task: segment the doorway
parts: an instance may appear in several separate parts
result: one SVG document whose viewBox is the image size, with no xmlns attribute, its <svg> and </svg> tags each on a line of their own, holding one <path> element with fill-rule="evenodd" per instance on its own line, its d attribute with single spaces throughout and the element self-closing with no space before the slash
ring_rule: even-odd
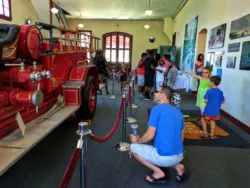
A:
<svg viewBox="0 0 250 188">
<path fill-rule="evenodd" d="M 205 57 L 206 46 L 207 34 L 207 29 L 205 28 L 201 30 L 198 35 L 198 39 L 197 52 L 197 57 L 200 53 L 204 54 Z"/>
</svg>

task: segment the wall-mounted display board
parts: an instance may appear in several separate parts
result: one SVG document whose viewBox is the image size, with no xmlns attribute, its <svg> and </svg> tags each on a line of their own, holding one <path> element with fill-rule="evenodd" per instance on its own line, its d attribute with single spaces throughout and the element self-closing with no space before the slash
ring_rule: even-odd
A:
<svg viewBox="0 0 250 188">
<path fill-rule="evenodd" d="M 226 67 L 231 69 L 235 69 L 236 61 L 236 56 L 228 56 L 227 59 L 227 63 Z"/>
<path fill-rule="evenodd" d="M 244 42 L 242 46 L 242 51 L 240 65 L 240 69 L 245 70 L 250 70 L 250 41 L 246 41 L 248 42 Z"/>
<path fill-rule="evenodd" d="M 233 44 L 228 44 L 228 52 L 239 52 L 240 48 L 240 43 L 231 43 Z"/>
<path fill-rule="evenodd" d="M 211 49 L 221 48 L 224 47 L 224 43 L 226 31 L 226 24 L 222 24 L 222 25 L 216 27 L 210 30 L 209 35 L 209 41 L 208 48 Z"/>
<path fill-rule="evenodd" d="M 182 69 L 186 71 L 193 71 L 195 56 L 195 55 L 196 37 L 197 33 L 198 17 L 196 17 L 189 22 L 191 23 L 186 24 L 185 29 L 184 45 L 183 50 L 183 60 Z"/>
<path fill-rule="evenodd" d="M 230 39 L 234 39 L 243 37 L 248 36 L 250 35 L 250 14 L 249 14 L 245 16 L 231 22 L 233 23 L 231 23 L 230 36 L 229 34 Z"/>
</svg>

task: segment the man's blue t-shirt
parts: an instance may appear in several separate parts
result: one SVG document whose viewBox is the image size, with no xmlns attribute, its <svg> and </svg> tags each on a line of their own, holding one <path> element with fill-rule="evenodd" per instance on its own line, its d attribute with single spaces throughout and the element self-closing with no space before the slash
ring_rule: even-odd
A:
<svg viewBox="0 0 250 188">
<path fill-rule="evenodd" d="M 184 152 L 183 151 L 182 131 L 184 127 L 184 122 L 182 113 L 177 109 L 169 104 L 164 103 L 156 106 L 152 108 L 149 119 L 148 124 L 148 126 L 154 127 L 156 128 L 156 132 L 154 142 L 154 146 L 157 150 L 158 154 L 162 156 L 170 156 L 179 154 Z"/>
<path fill-rule="evenodd" d="M 205 107 L 204 112 L 203 114 L 207 116 L 219 116 L 220 114 L 220 110 L 222 102 L 223 101 L 225 100 L 223 93 L 219 88 L 210 88 L 206 93 L 204 97 L 204 99 L 208 100 L 208 102 Z"/>
</svg>

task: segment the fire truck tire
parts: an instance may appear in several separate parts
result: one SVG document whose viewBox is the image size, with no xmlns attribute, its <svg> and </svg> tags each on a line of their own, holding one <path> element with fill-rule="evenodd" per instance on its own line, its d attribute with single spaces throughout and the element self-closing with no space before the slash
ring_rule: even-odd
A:
<svg viewBox="0 0 250 188">
<path fill-rule="evenodd" d="M 94 115 L 96 109 L 97 97 L 96 92 L 95 81 L 93 77 L 91 76 L 89 76 L 87 80 L 86 86 L 82 89 L 81 94 L 81 99 L 82 103 L 77 113 L 77 116 L 81 119 L 92 119 Z"/>
</svg>

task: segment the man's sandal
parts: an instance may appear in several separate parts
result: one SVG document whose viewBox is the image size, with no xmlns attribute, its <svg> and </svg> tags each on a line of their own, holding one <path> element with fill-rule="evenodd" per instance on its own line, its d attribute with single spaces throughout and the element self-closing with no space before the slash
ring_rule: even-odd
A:
<svg viewBox="0 0 250 188">
<path fill-rule="evenodd" d="M 154 177 L 151 175 L 152 176 L 148 175 L 147 175 L 145 178 L 145 181 L 150 184 L 165 184 L 169 181 L 168 180 L 166 177 L 160 178 L 158 179 Z M 147 178 L 147 176 L 152 180 L 153 181 L 149 181 Z"/>
<path fill-rule="evenodd" d="M 188 174 L 184 172 L 182 175 L 179 175 L 177 174 L 176 180 L 181 183 L 185 182 L 189 177 L 189 175 Z"/>
</svg>

